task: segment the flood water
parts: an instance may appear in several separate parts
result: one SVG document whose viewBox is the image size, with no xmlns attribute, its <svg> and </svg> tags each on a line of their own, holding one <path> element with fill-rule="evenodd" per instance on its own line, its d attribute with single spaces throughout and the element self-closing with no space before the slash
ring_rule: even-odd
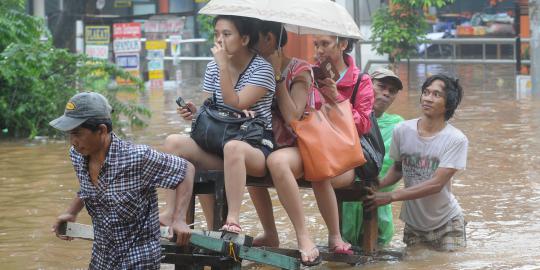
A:
<svg viewBox="0 0 540 270">
<path fill-rule="evenodd" d="M 404 260 L 399 262 L 381 262 L 368 265 L 363 269 L 540 269 L 540 179 L 540 142 L 536 138 L 540 128 L 540 100 L 516 95 L 513 66 L 495 66 L 467 65 L 461 66 L 413 66 L 409 75 L 402 66 L 400 76 L 410 79 L 410 89 L 402 91 L 390 111 L 401 114 L 407 119 L 419 116 L 419 86 L 428 73 L 447 72 L 458 76 L 466 91 L 462 104 L 451 122 L 468 136 L 470 142 L 467 170 L 458 174 L 453 181 L 453 191 L 462 207 L 467 221 L 467 249 L 456 253 L 442 253 L 421 249 L 409 250 Z M 91 243 L 83 240 L 65 242 L 58 239 L 50 232 L 50 227 L 58 214 L 64 210 L 79 188 L 68 155 L 68 144 L 64 141 L 35 141 L 0 142 L 0 269 L 85 269 L 88 265 Z M 185 132 L 189 126 L 176 116 L 174 100 L 179 94 L 188 100 L 200 100 L 200 79 L 190 79 L 178 89 L 148 91 L 140 100 L 154 112 L 147 128 L 128 133 L 129 138 L 137 142 L 159 147 L 168 134 Z M 327 234 L 325 225 L 319 213 L 311 190 L 302 190 L 309 229 L 318 244 L 325 245 Z M 271 191 L 280 239 L 283 247 L 296 248 L 296 242 L 293 228 L 274 191 Z M 251 202 L 246 200 L 243 206 L 241 223 L 245 232 L 253 236 L 262 231 Z M 397 218 L 400 204 L 394 204 L 396 232 L 390 248 L 404 248 L 401 239 L 404 224 Z M 316 269 L 352 269 L 349 265 L 326 263 Z M 89 224 L 90 220 L 84 209 L 77 222 Z M 195 226 L 204 229 L 204 222 Z M 249 264 L 246 268 L 261 268 Z M 196 219 L 202 220 L 200 210 Z"/>
</svg>

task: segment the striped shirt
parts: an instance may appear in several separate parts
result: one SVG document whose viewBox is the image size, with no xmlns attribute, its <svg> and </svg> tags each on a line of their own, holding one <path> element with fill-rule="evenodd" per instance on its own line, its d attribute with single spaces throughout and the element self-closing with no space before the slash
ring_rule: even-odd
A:
<svg viewBox="0 0 540 270">
<path fill-rule="evenodd" d="M 243 91 L 247 85 L 252 85 L 264 88 L 268 90 L 266 94 L 253 105 L 249 109 L 256 112 L 256 117 L 262 117 L 266 124 L 266 129 L 271 130 L 272 128 L 272 120 L 271 107 L 275 89 L 275 80 L 272 66 L 265 60 L 261 57 L 257 55 L 252 60 L 244 72 L 240 76 L 236 85 L 234 88 L 236 92 Z M 211 61 L 207 66 L 204 78 L 203 87 L 203 91 L 213 94 L 218 104 L 224 104 L 221 90 L 219 68 L 215 61 Z"/>
<path fill-rule="evenodd" d="M 80 190 L 77 196 L 82 199 L 94 226 L 94 239 L 89 269 L 160 269 L 161 253 L 158 214 L 157 187 L 173 189 L 184 179 L 188 165 L 184 159 L 174 156 L 158 152 L 144 145 L 136 145 L 120 139 L 113 133 L 108 152 L 98 177 L 98 186 L 93 185 L 89 176 L 88 165 L 88 158 L 80 154 L 72 147 L 70 151 L 71 159 L 80 184 Z"/>
</svg>

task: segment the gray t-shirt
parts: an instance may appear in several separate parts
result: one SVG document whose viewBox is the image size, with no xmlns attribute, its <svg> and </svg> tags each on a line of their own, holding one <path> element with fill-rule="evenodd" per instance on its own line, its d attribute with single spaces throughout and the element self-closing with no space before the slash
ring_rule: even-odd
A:
<svg viewBox="0 0 540 270">
<path fill-rule="evenodd" d="M 406 188 L 426 181 L 432 178 L 437 168 L 451 168 L 463 170 L 466 166 L 468 139 L 462 132 L 448 123 L 445 128 L 433 137 L 420 137 L 417 128 L 418 118 L 399 123 L 393 131 L 393 138 L 390 153 L 391 158 L 402 163 L 404 184 Z M 462 213 L 461 208 L 451 191 L 451 181 L 449 181 L 440 192 L 429 196 L 413 200 L 403 201 L 400 219 L 415 229 L 423 231 L 430 231 L 440 227 L 454 217 Z"/>
</svg>

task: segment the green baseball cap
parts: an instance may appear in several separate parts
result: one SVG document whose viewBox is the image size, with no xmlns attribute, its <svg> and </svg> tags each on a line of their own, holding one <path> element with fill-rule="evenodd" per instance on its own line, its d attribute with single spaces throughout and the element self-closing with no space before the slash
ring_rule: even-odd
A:
<svg viewBox="0 0 540 270">
<path fill-rule="evenodd" d="M 84 93 L 79 93 L 72 97 L 67 103 L 65 108 L 64 115 L 48 123 L 53 127 L 62 131 L 69 131 L 75 129 L 87 120 L 91 118 L 102 119 L 110 119 L 112 108 L 104 96 L 95 92 L 82 92 Z"/>
</svg>

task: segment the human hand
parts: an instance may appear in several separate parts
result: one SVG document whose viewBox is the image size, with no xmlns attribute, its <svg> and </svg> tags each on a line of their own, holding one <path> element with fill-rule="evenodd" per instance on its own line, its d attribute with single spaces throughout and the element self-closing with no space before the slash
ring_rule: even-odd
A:
<svg viewBox="0 0 540 270">
<path fill-rule="evenodd" d="M 242 110 L 243 114 L 248 117 L 253 118 L 255 118 L 256 113 L 255 111 L 247 110 Z"/>
<path fill-rule="evenodd" d="M 191 102 L 186 102 L 186 107 L 181 107 L 177 108 L 177 113 L 186 121 L 191 121 L 197 111 L 197 109 L 195 105 Z"/>
<path fill-rule="evenodd" d="M 189 244 L 189 242 L 191 234 L 191 230 L 187 224 L 183 221 L 176 221 L 170 226 L 169 231 L 170 239 L 172 240 L 175 234 L 176 236 L 176 244 L 180 246 L 185 246 Z"/>
<path fill-rule="evenodd" d="M 226 43 L 224 42 L 220 43 L 216 42 L 214 42 L 214 47 L 211 48 L 211 51 L 214 57 L 214 59 L 216 63 L 219 67 L 222 67 L 227 63 L 228 59 L 228 54 L 226 48 Z"/>
<path fill-rule="evenodd" d="M 325 79 L 317 81 L 319 86 L 319 92 L 322 94 L 326 101 L 328 101 L 334 103 L 337 101 L 339 95 L 335 81 L 330 78 L 325 78 Z"/>
<path fill-rule="evenodd" d="M 59 228 L 62 223 L 69 222 L 74 222 L 76 219 L 76 215 L 75 215 L 68 213 L 64 213 L 57 217 L 57 218 L 51 229 L 51 232 L 55 233 L 56 236 L 60 239 L 69 241 L 73 240 L 73 237 L 69 237 L 64 235 L 60 235 L 59 232 Z"/>
<path fill-rule="evenodd" d="M 377 207 L 391 203 L 393 201 L 392 196 L 392 192 L 375 192 L 373 188 L 366 188 L 368 194 L 363 202 L 364 206 L 364 208 L 368 211 L 376 210 L 378 208 Z"/>
</svg>

